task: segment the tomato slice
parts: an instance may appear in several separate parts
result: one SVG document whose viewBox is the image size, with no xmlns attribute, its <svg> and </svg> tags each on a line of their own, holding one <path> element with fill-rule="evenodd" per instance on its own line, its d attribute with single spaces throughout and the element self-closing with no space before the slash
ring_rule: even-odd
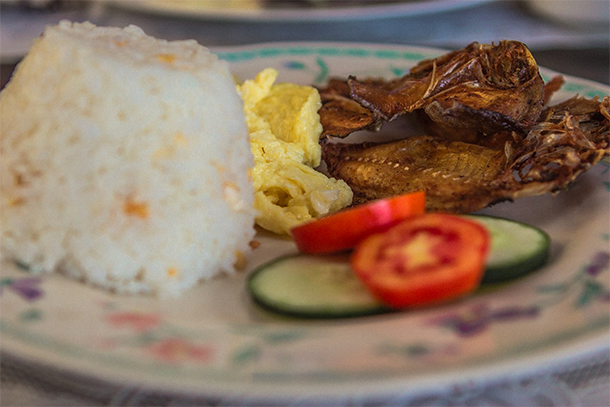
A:
<svg viewBox="0 0 610 407">
<path fill-rule="evenodd" d="M 351 249 L 364 238 L 374 233 L 380 232 L 411 216 L 425 213 L 425 192 L 416 192 L 390 198 L 382 199 L 343 210 L 296 227 L 291 230 L 291 234 L 300 251 L 309 254 L 318 254 L 336 252 Z"/>
<path fill-rule="evenodd" d="M 405 220 L 384 233 L 373 235 L 362 241 L 356 248 L 350 259 L 351 266 L 356 274 L 376 297 L 391 307 L 402 308 L 426 305 L 456 298 L 468 294 L 478 287 L 484 273 L 486 257 L 490 246 L 490 239 L 486 229 L 474 221 L 453 215 L 436 213 L 430 213 Z"/>
</svg>

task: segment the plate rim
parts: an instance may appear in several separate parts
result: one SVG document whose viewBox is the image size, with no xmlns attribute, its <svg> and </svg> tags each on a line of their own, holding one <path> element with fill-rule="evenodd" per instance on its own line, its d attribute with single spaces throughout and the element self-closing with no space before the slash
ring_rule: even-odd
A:
<svg viewBox="0 0 610 407">
<path fill-rule="evenodd" d="M 194 384 L 183 386 L 172 383 L 161 390 L 158 386 L 162 379 L 156 378 L 133 379 L 131 371 L 124 370 L 115 375 L 111 381 L 109 373 L 98 374 L 82 366 L 75 366 L 70 363 L 49 363 L 50 358 L 37 355 L 28 357 L 13 351 L 3 349 L 5 345 L 0 345 L 0 350 L 17 360 L 82 378 L 88 381 L 92 380 L 111 385 L 124 385 L 169 394 L 184 396 L 218 398 L 238 396 L 251 401 L 258 401 L 317 397 L 342 399 L 369 398 L 397 395 L 408 397 L 461 384 L 476 382 L 481 385 L 550 371 L 554 368 L 565 367 L 569 362 L 602 352 L 610 353 L 610 326 L 606 324 L 595 332 L 588 332 L 586 336 L 572 339 L 543 352 L 536 350 L 525 351 L 516 357 L 504 357 L 491 363 L 483 363 L 477 361 L 466 367 L 456 366 L 440 371 L 433 371 L 413 376 L 398 375 L 378 380 L 364 380 L 360 378 L 342 383 L 306 383 L 298 387 L 273 383 L 223 381 Z M 63 358 L 58 354 L 51 357 L 58 362 Z"/>
</svg>

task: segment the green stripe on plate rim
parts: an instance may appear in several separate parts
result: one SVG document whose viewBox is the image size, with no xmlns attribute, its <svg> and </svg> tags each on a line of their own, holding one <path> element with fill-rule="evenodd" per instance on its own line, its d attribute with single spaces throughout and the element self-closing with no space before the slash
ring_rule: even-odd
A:
<svg viewBox="0 0 610 407">
<path fill-rule="evenodd" d="M 232 51 L 217 52 L 216 54 L 222 59 L 232 63 L 236 63 L 248 61 L 259 58 L 271 58 L 285 56 L 309 56 L 342 57 L 367 58 L 418 61 L 440 54 L 432 52 L 429 55 L 419 52 L 394 50 L 390 49 L 368 49 L 356 47 L 291 47 L 265 47 L 258 49 L 252 49 Z"/>
<path fill-rule="evenodd" d="M 414 51 L 384 48 L 377 48 L 373 49 L 369 48 L 353 46 L 294 46 L 278 47 L 271 46 L 266 47 L 228 51 L 222 51 L 216 52 L 219 58 L 230 63 L 236 63 L 245 62 L 257 59 L 304 56 L 364 58 L 368 58 L 386 60 L 400 60 L 417 62 L 427 58 L 431 58 L 442 54 L 443 50 L 430 50 L 429 52 L 421 51 L 422 52 Z M 608 96 L 605 92 L 600 89 L 593 86 L 572 82 L 568 79 L 562 90 L 579 94 L 588 98 L 601 97 Z M 543 74 L 544 81 L 548 81 L 552 76 Z"/>
</svg>

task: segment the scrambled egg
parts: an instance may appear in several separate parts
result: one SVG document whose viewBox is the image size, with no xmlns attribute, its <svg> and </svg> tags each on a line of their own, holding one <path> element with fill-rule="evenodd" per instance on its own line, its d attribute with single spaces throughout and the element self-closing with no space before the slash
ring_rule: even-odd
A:
<svg viewBox="0 0 610 407">
<path fill-rule="evenodd" d="M 288 234 L 290 229 L 304 222 L 341 209 L 351 204 L 353 195 L 349 186 L 343 181 L 328 177 L 314 169 L 321 163 L 321 150 L 319 139 L 322 129 L 317 111 L 321 105 L 320 96 L 315 88 L 287 83 L 274 84 L 278 74 L 276 70 L 269 68 L 260 72 L 255 79 L 246 81 L 236 87 L 243 100 L 247 126 L 249 130 L 255 165 L 252 172 L 255 194 L 256 223 L 261 227 L 278 234 Z"/>
</svg>

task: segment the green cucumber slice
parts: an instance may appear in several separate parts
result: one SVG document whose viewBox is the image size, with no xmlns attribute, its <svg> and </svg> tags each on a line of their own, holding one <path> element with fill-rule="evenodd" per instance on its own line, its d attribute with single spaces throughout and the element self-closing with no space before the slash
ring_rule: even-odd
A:
<svg viewBox="0 0 610 407">
<path fill-rule="evenodd" d="M 483 224 L 490 231 L 491 241 L 491 249 L 487 261 L 486 270 L 481 283 L 497 283 L 521 277 L 540 268 L 548 262 L 551 240 L 549 235 L 537 227 L 520 222 L 504 218 L 485 215 L 466 215 L 470 218 Z"/>
<path fill-rule="evenodd" d="M 384 313 L 392 311 L 373 297 L 351 270 L 347 255 L 331 255 L 317 256 L 297 254 L 281 257 L 259 267 L 248 276 L 247 289 L 253 301 L 268 310 L 285 315 L 303 318 L 347 318 Z"/>
</svg>

